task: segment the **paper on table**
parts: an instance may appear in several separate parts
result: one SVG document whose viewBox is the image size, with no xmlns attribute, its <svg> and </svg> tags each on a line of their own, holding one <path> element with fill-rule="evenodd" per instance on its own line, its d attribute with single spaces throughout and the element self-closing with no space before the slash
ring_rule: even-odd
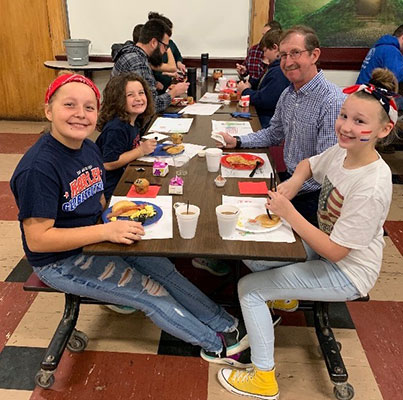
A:
<svg viewBox="0 0 403 400">
<path fill-rule="evenodd" d="M 204 103 L 224 103 L 222 102 L 224 101 L 219 99 L 219 95 L 218 93 L 214 93 L 206 92 L 199 100 L 199 102 Z"/>
<path fill-rule="evenodd" d="M 164 139 L 169 138 L 169 136 L 161 133 L 155 132 L 142 136 L 142 139 L 156 139 L 158 141 Z"/>
<path fill-rule="evenodd" d="M 154 122 L 149 131 L 150 132 L 173 133 L 188 133 L 191 125 L 193 121 L 193 118 L 170 118 L 158 117 Z"/>
<path fill-rule="evenodd" d="M 252 179 L 270 178 L 270 174 L 273 170 L 269 160 L 267 154 L 263 153 L 253 153 L 245 152 L 245 154 L 251 154 L 259 157 L 264 160 L 264 165 L 257 169 Z M 228 168 L 221 165 L 221 173 L 222 177 L 229 178 L 249 178 L 249 174 L 250 174 L 252 170 L 240 170 Z"/>
<path fill-rule="evenodd" d="M 212 120 L 212 132 L 225 132 L 231 135 L 240 136 L 248 134 L 253 132 L 252 128 L 250 123 L 246 121 L 222 121 Z"/>
<path fill-rule="evenodd" d="M 268 191 L 268 188 L 266 182 L 262 181 L 263 182 L 238 182 L 238 187 L 241 195 L 242 194 L 253 194 L 257 195 L 258 194 L 267 195 Z"/>
<path fill-rule="evenodd" d="M 145 233 L 141 240 L 158 239 L 166 239 L 173 238 L 173 230 L 172 207 L 172 196 L 158 196 L 155 198 L 130 198 L 122 196 L 112 196 L 110 202 L 109 206 L 111 206 L 117 202 L 122 200 L 137 201 L 142 201 L 149 202 L 158 206 L 161 208 L 163 213 L 161 219 L 155 223 L 144 227 Z"/>
<path fill-rule="evenodd" d="M 149 186 L 149 190 L 144 194 L 140 194 L 135 191 L 135 188 L 132 184 L 126 196 L 131 198 L 135 197 L 139 197 L 144 198 L 144 197 L 153 198 L 157 197 L 158 193 L 160 189 L 160 186 L 151 185 Z"/>
<path fill-rule="evenodd" d="M 282 224 L 279 228 L 269 232 L 263 233 L 247 233 L 242 231 L 236 230 L 235 233 L 228 237 L 222 238 L 226 240 L 255 241 L 260 242 L 282 242 L 291 243 L 295 242 L 295 237 L 290 225 L 284 220 L 282 220 Z M 242 207 L 249 207 L 254 206 L 262 209 L 262 213 L 267 212 L 264 205 L 266 202 L 266 198 L 240 197 L 222 195 L 222 204 L 232 204 L 242 209 Z"/>
<path fill-rule="evenodd" d="M 210 104 L 194 103 L 196 104 L 189 105 L 187 106 L 183 109 L 178 112 L 178 113 L 182 114 L 183 113 L 187 114 L 200 115 L 212 115 L 222 106 L 220 105 Z"/>
<path fill-rule="evenodd" d="M 183 143 L 183 144 L 185 148 L 184 153 L 180 153 L 187 155 L 190 159 L 196 155 L 201 150 L 205 148 L 205 146 L 188 143 Z M 145 156 L 141 157 L 136 160 L 147 162 L 153 162 L 157 160 L 158 159 L 164 159 L 162 160 L 168 164 L 168 165 L 173 166 L 174 164 L 173 160 L 174 156 L 168 156 L 164 157 L 160 156 L 157 157 L 153 156 Z"/>
</svg>

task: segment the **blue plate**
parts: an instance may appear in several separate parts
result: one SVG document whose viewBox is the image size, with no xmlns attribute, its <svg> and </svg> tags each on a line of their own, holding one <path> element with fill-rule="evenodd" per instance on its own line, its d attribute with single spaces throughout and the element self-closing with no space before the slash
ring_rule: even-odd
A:
<svg viewBox="0 0 403 400">
<path fill-rule="evenodd" d="M 142 223 L 143 226 L 147 226 L 155 223 L 160 220 L 163 214 L 163 213 L 162 209 L 158 206 L 154 204 L 148 202 L 142 201 L 134 201 L 132 202 L 138 205 L 143 204 L 154 206 L 153 207 L 155 211 L 156 211 L 156 213 L 153 217 L 149 218 L 148 218 L 143 222 Z M 112 212 L 112 207 L 107 208 L 102 214 L 102 219 L 104 223 L 107 223 L 112 222 L 106 216 Z M 117 219 L 120 220 L 131 220 L 129 217 L 119 217 L 118 215 Z M 132 220 L 136 221 L 136 219 Z"/>
<path fill-rule="evenodd" d="M 168 156 L 171 157 L 175 156 L 184 152 L 184 150 L 178 153 L 174 154 L 167 153 L 164 149 L 163 151 L 163 147 L 168 146 L 171 144 L 166 144 L 158 143 L 154 151 L 147 156 L 159 156 L 164 157 Z"/>
</svg>

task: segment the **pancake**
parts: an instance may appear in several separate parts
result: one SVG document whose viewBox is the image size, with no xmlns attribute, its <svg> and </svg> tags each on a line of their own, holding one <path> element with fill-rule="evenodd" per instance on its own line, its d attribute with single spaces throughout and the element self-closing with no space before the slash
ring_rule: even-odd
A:
<svg viewBox="0 0 403 400">
<path fill-rule="evenodd" d="M 266 228 L 270 228 L 276 226 L 280 221 L 280 217 L 274 214 L 270 214 L 272 218 L 273 219 L 270 219 L 267 214 L 263 214 L 257 216 L 255 219 L 259 222 L 262 227 Z"/>
</svg>

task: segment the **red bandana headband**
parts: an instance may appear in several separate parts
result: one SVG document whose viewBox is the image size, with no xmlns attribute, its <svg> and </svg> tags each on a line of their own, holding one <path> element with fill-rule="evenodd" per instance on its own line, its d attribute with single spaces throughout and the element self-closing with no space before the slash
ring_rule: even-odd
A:
<svg viewBox="0 0 403 400">
<path fill-rule="evenodd" d="M 89 86 L 94 92 L 96 96 L 97 102 L 97 107 L 99 110 L 100 104 L 100 93 L 96 85 L 89 79 L 79 74 L 64 74 L 55 79 L 49 86 L 46 92 L 45 99 L 45 103 L 48 104 L 51 98 L 56 91 L 62 86 L 68 83 L 77 82 L 85 84 Z"/>
<path fill-rule="evenodd" d="M 385 111 L 389 117 L 390 121 L 395 125 L 397 121 L 398 117 L 397 105 L 393 97 L 399 96 L 395 93 L 391 92 L 379 87 L 377 87 L 372 84 L 357 84 L 352 86 L 348 87 L 343 90 L 343 93 L 350 94 L 362 91 L 371 95 L 378 100 L 382 107 Z"/>
</svg>

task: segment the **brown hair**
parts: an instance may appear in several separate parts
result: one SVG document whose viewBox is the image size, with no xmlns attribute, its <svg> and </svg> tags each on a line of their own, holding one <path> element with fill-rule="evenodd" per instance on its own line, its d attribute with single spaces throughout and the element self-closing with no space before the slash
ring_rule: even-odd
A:
<svg viewBox="0 0 403 400">
<path fill-rule="evenodd" d="M 259 46 L 262 51 L 265 48 L 269 49 L 273 49 L 275 45 L 279 46 L 281 35 L 282 35 L 282 31 L 277 29 L 271 29 L 265 33 L 260 41 Z"/>
<path fill-rule="evenodd" d="M 280 43 L 286 39 L 289 36 L 293 34 L 299 34 L 304 36 L 304 42 L 306 50 L 310 51 L 311 52 L 316 48 L 320 48 L 319 40 L 317 36 L 315 31 L 310 27 L 303 25 L 296 25 L 285 31 L 280 40 Z"/>
<path fill-rule="evenodd" d="M 126 86 L 129 81 L 137 81 L 141 83 L 144 89 L 147 99 L 147 106 L 145 111 L 135 119 L 140 122 L 140 126 L 144 127 L 155 113 L 153 97 L 146 81 L 140 76 L 134 73 L 130 72 L 112 77 L 107 84 L 103 92 L 103 99 L 97 124 L 97 128 L 100 132 L 106 123 L 116 117 L 125 122 L 130 123 L 130 116 L 126 109 Z"/>
</svg>

